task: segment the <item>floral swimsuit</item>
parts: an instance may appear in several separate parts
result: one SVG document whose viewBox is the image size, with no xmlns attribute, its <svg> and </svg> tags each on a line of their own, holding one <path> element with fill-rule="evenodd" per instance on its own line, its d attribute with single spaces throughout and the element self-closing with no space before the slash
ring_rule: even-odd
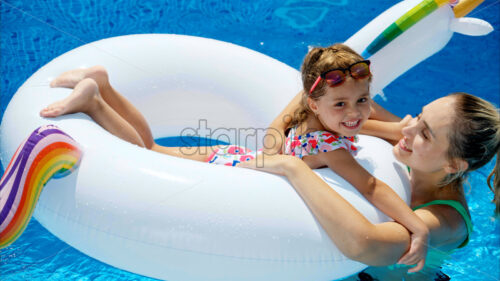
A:
<svg viewBox="0 0 500 281">
<path fill-rule="evenodd" d="M 353 155 L 355 155 L 358 149 L 354 144 L 358 140 L 357 136 L 347 137 L 341 137 L 327 131 L 316 131 L 302 135 L 296 135 L 296 127 L 290 129 L 290 131 L 285 141 L 285 149 L 284 154 L 295 156 L 302 158 L 308 155 L 314 155 L 323 152 L 332 151 L 341 148 L 346 150 Z M 240 146 L 234 145 L 230 145 L 215 150 L 208 158 L 205 162 L 230 166 L 234 166 L 239 163 L 253 159 L 263 151 L 260 149 L 256 152 Z"/>
</svg>

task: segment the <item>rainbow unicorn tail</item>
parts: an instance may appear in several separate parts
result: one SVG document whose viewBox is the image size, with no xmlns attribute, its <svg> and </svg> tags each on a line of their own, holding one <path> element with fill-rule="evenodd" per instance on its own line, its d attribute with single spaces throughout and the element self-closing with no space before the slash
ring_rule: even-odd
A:
<svg viewBox="0 0 500 281">
<path fill-rule="evenodd" d="M 0 181 L 0 249 L 4 248 L 11 244 L 22 234 L 31 218 L 42 189 L 51 178 L 61 178 L 72 172 L 78 165 L 82 154 L 77 143 L 69 136 L 54 125 L 47 125 L 36 129 L 18 148 Z"/>
</svg>

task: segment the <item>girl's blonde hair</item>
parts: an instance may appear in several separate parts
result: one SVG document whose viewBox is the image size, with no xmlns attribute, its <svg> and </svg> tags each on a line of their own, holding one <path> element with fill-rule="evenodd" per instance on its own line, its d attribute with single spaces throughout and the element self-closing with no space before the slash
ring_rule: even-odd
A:
<svg viewBox="0 0 500 281">
<path fill-rule="evenodd" d="M 308 97 L 317 100 L 326 93 L 326 89 L 327 85 L 324 80 L 319 83 L 312 93 L 309 93 L 311 88 L 320 74 L 331 69 L 338 68 L 346 68 L 355 63 L 363 60 L 363 57 L 361 56 L 349 47 L 343 44 L 338 43 L 325 48 L 319 47 L 311 49 L 306 56 L 302 65 L 301 70 L 303 86 L 303 90 L 301 104 L 300 108 L 295 112 L 288 126 L 289 127 L 293 127 L 299 125 L 307 119 L 308 115 L 313 113 L 307 102 Z M 371 74 L 369 78 L 371 82 Z"/>
<path fill-rule="evenodd" d="M 455 120 L 450 131 L 449 140 L 448 159 L 464 159 L 468 164 L 467 170 L 452 174 L 447 175 L 443 181 L 444 185 L 448 184 L 461 185 L 467 173 L 467 172 L 476 170 L 486 164 L 496 155 L 496 164 L 493 170 L 487 178 L 488 185 L 494 194 L 495 214 L 500 214 L 500 157 L 499 153 L 500 147 L 500 114 L 496 108 L 490 103 L 478 97 L 465 93 L 454 93 L 449 96 L 455 97 Z"/>
</svg>

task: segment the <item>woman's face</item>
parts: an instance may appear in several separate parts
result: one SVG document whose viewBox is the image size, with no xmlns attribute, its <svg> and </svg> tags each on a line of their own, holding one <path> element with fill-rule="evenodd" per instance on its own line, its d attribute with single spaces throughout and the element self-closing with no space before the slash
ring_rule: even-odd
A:
<svg viewBox="0 0 500 281">
<path fill-rule="evenodd" d="M 399 161 L 407 165 L 412 169 L 427 172 L 436 172 L 441 170 L 449 164 L 447 153 L 449 145 L 448 137 L 455 117 L 455 97 L 444 97 L 434 101 L 423 107 L 422 112 L 417 117 L 413 118 L 407 126 L 403 128 L 402 133 L 404 137 L 399 142 L 393 149 L 394 154 Z"/>
</svg>

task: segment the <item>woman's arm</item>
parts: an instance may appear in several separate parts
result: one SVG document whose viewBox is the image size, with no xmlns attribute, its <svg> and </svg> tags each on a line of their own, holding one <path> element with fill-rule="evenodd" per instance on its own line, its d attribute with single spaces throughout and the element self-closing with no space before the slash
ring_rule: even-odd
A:
<svg viewBox="0 0 500 281">
<path fill-rule="evenodd" d="M 264 156 L 264 167 L 256 167 L 257 162 L 253 160 L 240 163 L 240 167 L 250 168 L 286 176 L 332 240 L 347 257 L 374 266 L 382 266 L 394 264 L 408 250 L 410 243 L 410 233 L 401 225 L 395 222 L 372 224 L 360 213 L 317 175 L 301 160 L 292 156 L 286 155 Z M 430 206 L 419 210 L 415 212 L 422 219 L 429 229 L 430 233 L 430 245 L 446 250 L 455 248 L 467 237 L 467 231 L 464 223 L 459 213 L 447 206 Z"/>
<path fill-rule="evenodd" d="M 374 177 L 357 162 L 347 150 L 343 149 L 339 149 L 332 151 L 318 154 L 319 159 L 336 173 L 355 187 L 367 200 L 384 213 L 407 228 L 411 233 L 411 244 L 410 251 L 403 257 L 401 261 L 409 265 L 418 263 L 417 269 L 423 267 L 426 258 L 429 231 L 426 225 L 392 189 L 382 181 Z"/>
<path fill-rule="evenodd" d="M 376 225 L 371 223 L 349 203 L 312 171 L 303 161 L 296 157 L 287 155 L 275 155 L 273 156 L 264 156 L 264 167 L 257 168 L 254 160 L 241 163 L 237 166 L 256 169 L 286 176 L 335 244 L 347 257 L 370 265 L 381 266 L 395 263 L 407 250 L 410 240 L 409 232 L 404 227 L 397 223 L 387 223 Z"/>
<path fill-rule="evenodd" d="M 273 121 L 270 125 L 266 133 L 264 140 L 264 148 L 263 150 L 265 154 L 270 155 L 279 154 L 282 150 L 285 138 L 285 130 L 290 122 L 295 112 L 295 111 L 299 109 L 302 96 L 302 91 L 296 95 L 277 117 Z"/>
</svg>

